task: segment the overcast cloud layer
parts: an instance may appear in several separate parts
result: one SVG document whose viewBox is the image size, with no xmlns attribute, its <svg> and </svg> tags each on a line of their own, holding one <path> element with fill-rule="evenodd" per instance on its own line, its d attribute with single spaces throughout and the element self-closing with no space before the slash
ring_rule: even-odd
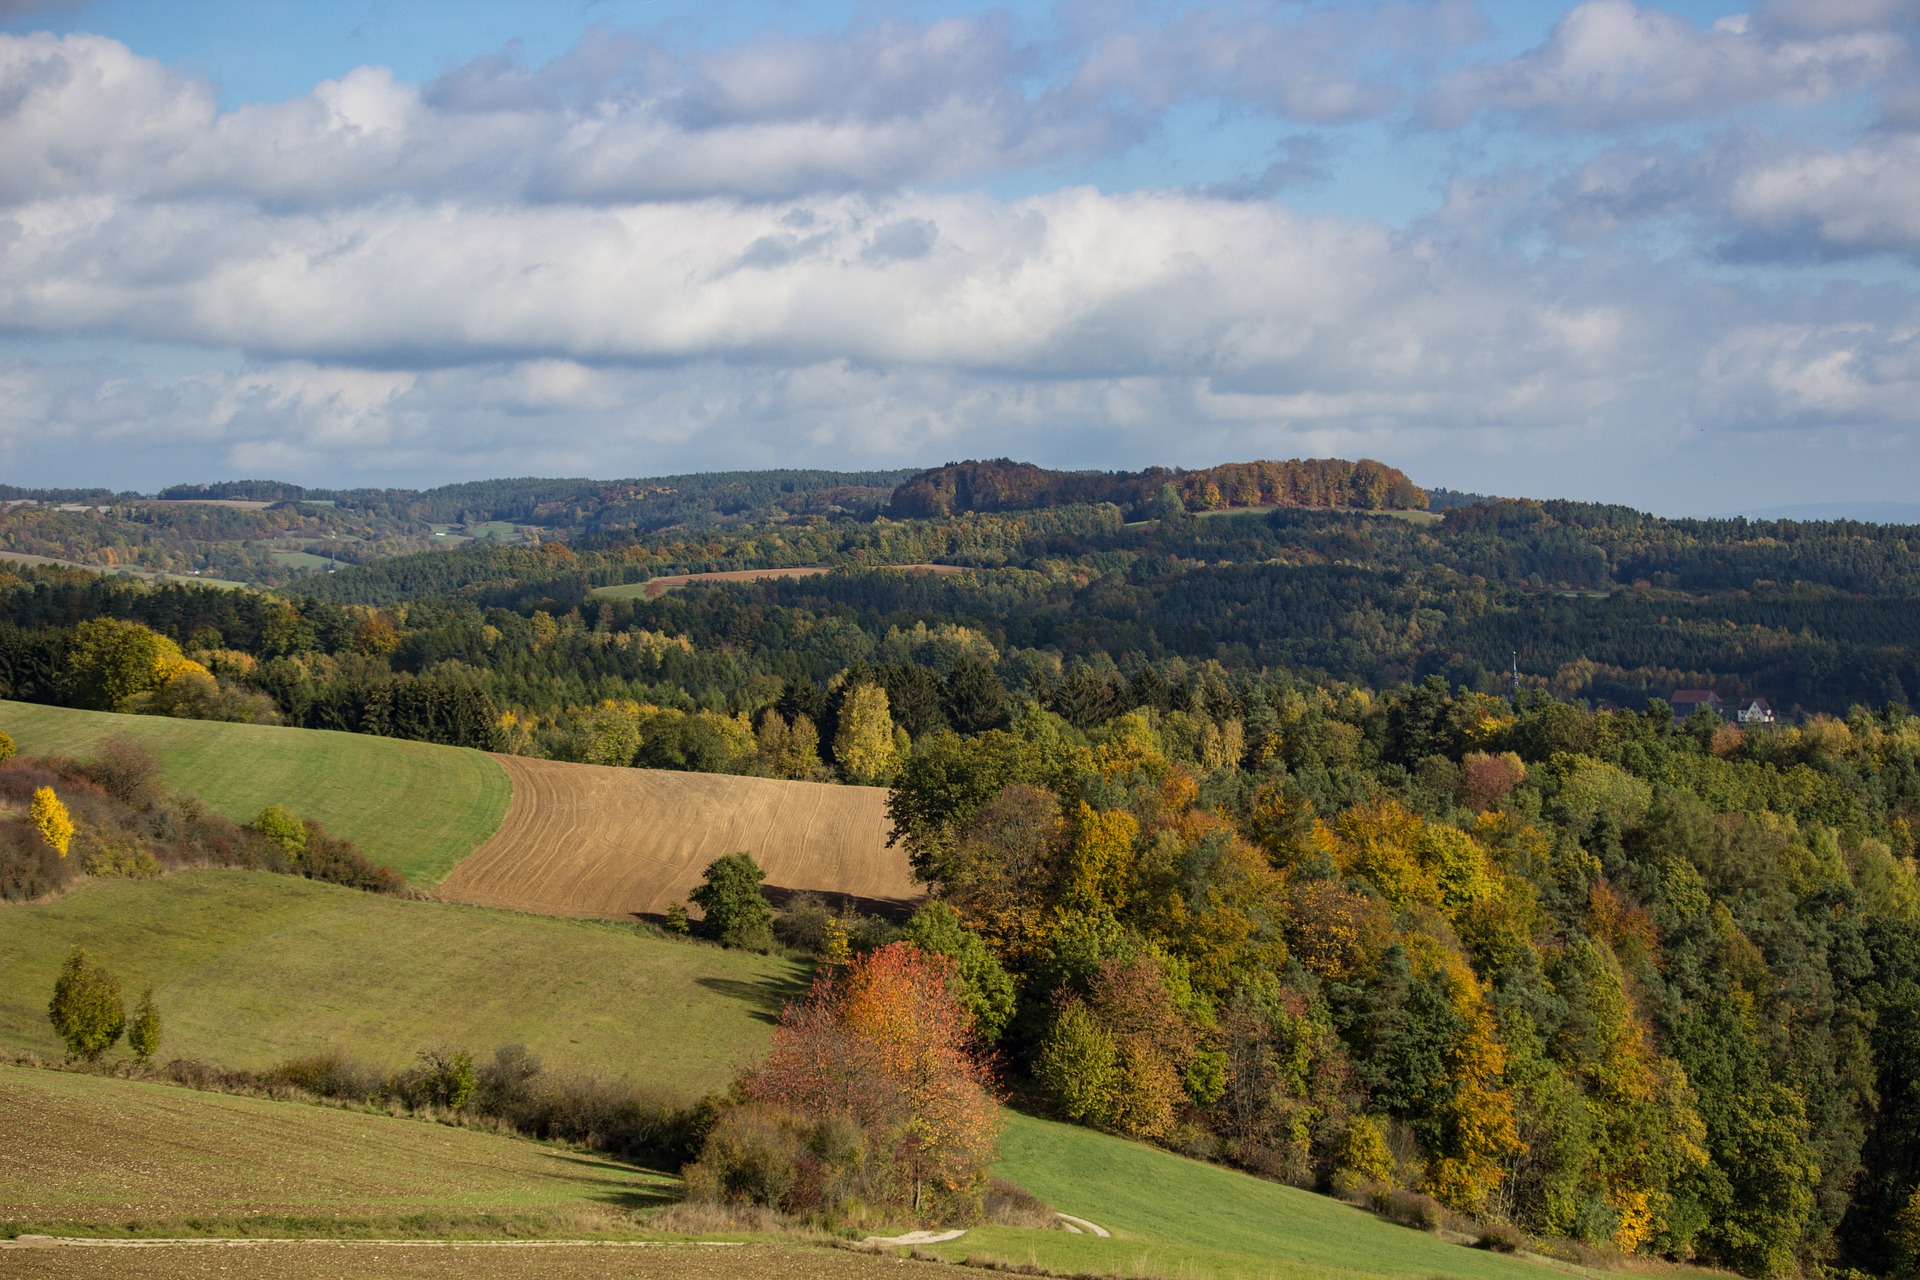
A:
<svg viewBox="0 0 1920 1280">
<path fill-rule="evenodd" d="M 913 465 L 1002 453 L 1083 468 L 1367 452 L 1454 487 L 1594 496 L 1700 513 L 1799 500 L 1911 498 L 1920 446 L 1920 0 L 1777 0 L 1709 24 L 1620 0 L 1592 0 L 1558 15 L 1534 47 L 1499 53 L 1470 3 L 1257 5 L 1146 15 L 1062 10 L 1040 30 L 1002 15 L 865 23 L 838 32 L 700 44 L 595 30 L 563 58 L 529 67 L 506 52 L 413 84 L 370 62 L 295 98 L 222 108 L 217 85 L 101 34 L 0 33 L 0 478 L 17 483 L 156 485 L 247 473 L 321 483 L 431 483 L 486 474 L 629 474 L 750 465 Z M 1370 209 L 1363 190 L 1399 165 L 1427 189 L 1410 217 Z M 1211 154 L 1211 179 L 1175 161 L 1184 150 Z"/>
</svg>

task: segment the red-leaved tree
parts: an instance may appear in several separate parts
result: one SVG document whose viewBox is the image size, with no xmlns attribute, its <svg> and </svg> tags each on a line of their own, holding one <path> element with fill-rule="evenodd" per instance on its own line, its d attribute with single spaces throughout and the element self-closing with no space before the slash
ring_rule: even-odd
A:
<svg viewBox="0 0 1920 1280">
<path fill-rule="evenodd" d="M 922 1209 L 929 1189 L 958 1193 L 981 1184 L 995 1154 L 1000 1121 L 987 1070 L 975 1048 L 968 1014 L 955 998 L 951 959 L 926 953 L 907 943 L 896 943 L 863 956 L 816 980 L 808 998 L 785 1011 L 766 1061 L 741 1081 L 749 1098 L 810 1116 L 846 1115 L 867 1134 L 870 1151 L 889 1160 L 898 1197 Z"/>
</svg>

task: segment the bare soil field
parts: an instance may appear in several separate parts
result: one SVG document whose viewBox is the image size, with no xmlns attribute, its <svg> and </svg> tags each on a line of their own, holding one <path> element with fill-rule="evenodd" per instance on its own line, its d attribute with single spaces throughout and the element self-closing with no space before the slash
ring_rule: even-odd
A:
<svg viewBox="0 0 1920 1280">
<path fill-rule="evenodd" d="M 887 847 L 886 789 L 577 764 L 497 756 L 513 783 L 513 800 L 497 834 L 453 869 L 436 891 L 449 900 L 556 915 L 605 918 L 656 915 L 685 900 L 711 860 L 745 850 L 767 871 L 766 889 L 775 902 L 800 890 L 856 900 L 867 910 L 901 908 L 923 895 L 911 877 L 905 850 Z"/>
<path fill-rule="evenodd" d="M 667 592 L 698 582 L 736 582 L 814 576 L 832 572 L 828 566 L 802 566 L 797 567 L 718 571 L 655 577 L 643 583 L 597 588 L 594 594 L 618 597 L 656 599 Z M 967 567 L 941 564 L 908 564 L 888 566 L 868 566 L 872 568 L 887 568 L 914 573 L 953 574 L 968 572 Z"/>
</svg>

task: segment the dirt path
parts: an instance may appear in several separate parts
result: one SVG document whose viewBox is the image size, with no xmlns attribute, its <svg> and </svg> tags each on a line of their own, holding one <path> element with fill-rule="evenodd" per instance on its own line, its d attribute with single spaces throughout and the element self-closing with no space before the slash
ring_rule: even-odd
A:
<svg viewBox="0 0 1920 1280">
<path fill-rule="evenodd" d="M 746 850 L 767 872 L 766 889 L 776 902 L 800 890 L 856 899 L 868 910 L 903 907 L 921 897 L 903 850 L 887 847 L 886 790 L 877 788 L 586 765 L 497 756 L 513 784 L 513 801 L 497 834 L 457 866 L 436 891 L 449 900 L 559 915 L 605 917 L 657 914 L 684 900 L 711 861 L 726 854 Z"/>
</svg>

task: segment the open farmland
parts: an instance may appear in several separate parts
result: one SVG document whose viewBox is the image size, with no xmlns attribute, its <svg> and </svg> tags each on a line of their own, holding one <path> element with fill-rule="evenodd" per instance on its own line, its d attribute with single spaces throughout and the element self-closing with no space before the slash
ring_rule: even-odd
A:
<svg viewBox="0 0 1920 1280">
<path fill-rule="evenodd" d="M 796 1276 L 826 1280 L 948 1280 L 955 1273 L 937 1264 L 797 1244 L 749 1243 L 742 1245 L 608 1243 L 585 1245 L 528 1242 L 377 1244 L 348 1241 L 303 1241 L 282 1244 L 198 1245 L 16 1249 L 3 1254 L 9 1280 L 335 1280 L 547 1280 L 559 1275 L 571 1280 L 793 1280 Z"/>
<path fill-rule="evenodd" d="M 568 1213 L 602 1220 L 672 1198 L 672 1181 L 604 1157 L 484 1132 L 326 1107 L 193 1091 L 181 1087 L 18 1067 L 0 1067 L 0 1131 L 10 1136 L 0 1151 L 0 1223 L 12 1231 L 61 1229 L 94 1224 L 252 1218 L 389 1219 L 430 1212 L 454 1219 L 483 1214 Z"/>
<path fill-rule="evenodd" d="M 677 1093 L 696 1094 L 724 1086 L 737 1063 L 758 1053 L 780 1008 L 804 990 L 809 970 L 789 961 L 642 934 L 632 927 L 595 921 L 558 919 L 377 895 L 284 875 L 224 870 L 184 872 L 154 880 L 88 879 L 61 900 L 0 906 L 0 1047 L 58 1058 L 63 1049 L 46 1016 L 47 999 L 69 947 L 78 943 L 136 994 L 150 982 L 167 1025 L 159 1054 L 245 1069 L 267 1068 L 293 1056 L 334 1049 L 381 1068 L 405 1065 L 423 1048 L 446 1043 L 485 1054 L 504 1042 L 522 1042 L 550 1066 L 650 1082 Z"/>
<path fill-rule="evenodd" d="M 743 582 L 770 579 L 807 577 L 833 572 L 833 566 L 800 566 L 796 567 L 734 570 L 658 576 L 644 582 L 598 587 L 593 594 L 607 597 L 656 599 L 670 591 L 696 583 Z M 967 567 L 938 564 L 908 564 L 887 566 L 840 566 L 848 568 L 885 569 L 911 573 L 955 574 L 967 572 Z"/>
<path fill-rule="evenodd" d="M 465 860 L 440 885 L 438 894 L 450 900 L 560 915 L 606 918 L 656 914 L 685 899 L 711 860 L 744 849 L 765 869 L 771 897 L 801 891 L 858 899 L 870 908 L 909 903 L 920 896 L 903 850 L 887 847 L 886 790 L 878 788 L 564 763 L 497 756 L 513 783 L 513 802 L 495 837 Z"/>
<path fill-rule="evenodd" d="M 922 1247 L 940 1258 L 1037 1265 L 1057 1274 L 1190 1277 L 1194 1280 L 1355 1280 L 1363 1275 L 1411 1280 L 1544 1280 L 1556 1273 L 1601 1274 L 1478 1250 L 1394 1223 L 1327 1197 L 1086 1129 L 1008 1112 L 996 1175 L 1020 1183 L 1058 1210 L 1094 1221 L 1111 1232 L 1111 1237 L 995 1227 L 977 1228 L 956 1241 Z"/>
<path fill-rule="evenodd" d="M 196 795 L 214 810 L 236 821 L 249 821 L 269 804 L 280 804 L 353 840 L 371 860 L 392 867 L 417 886 L 434 884 L 457 860 L 493 835 L 509 805 L 509 781 L 489 755 L 472 750 L 350 733 L 118 714 L 0 701 L 0 730 L 11 734 L 21 755 L 90 756 L 102 740 L 115 735 L 134 739 L 161 762 L 166 789 Z"/>
</svg>

